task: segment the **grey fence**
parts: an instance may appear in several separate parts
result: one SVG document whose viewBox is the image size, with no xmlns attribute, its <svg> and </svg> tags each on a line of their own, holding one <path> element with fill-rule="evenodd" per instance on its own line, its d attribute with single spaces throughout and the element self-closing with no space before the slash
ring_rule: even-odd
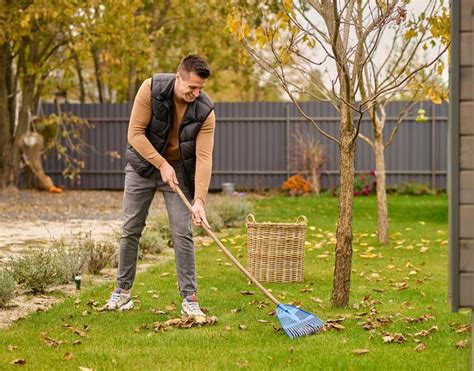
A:
<svg viewBox="0 0 474 371">
<path fill-rule="evenodd" d="M 210 189 L 220 189 L 223 182 L 234 182 L 237 189 L 279 188 L 284 180 L 292 173 L 291 160 L 295 153 L 295 133 L 300 132 L 303 136 L 315 136 L 326 149 L 327 159 L 322 176 L 322 187 L 329 187 L 338 183 L 338 149 L 336 144 L 317 132 L 315 128 L 305 120 L 291 103 L 279 102 L 263 102 L 259 103 L 216 103 L 217 121 L 213 162 L 213 174 Z M 72 183 L 62 177 L 63 165 L 52 152 L 44 163 L 46 173 L 52 176 L 55 182 L 68 188 L 91 189 L 122 189 L 124 177 L 123 169 L 125 165 L 124 152 L 131 104 L 65 104 L 61 106 L 62 112 L 70 112 L 87 119 L 95 127 L 85 130 L 85 139 L 94 149 L 86 150 L 86 167 L 81 174 L 80 182 Z M 422 124 L 416 122 L 413 114 L 407 116 L 391 145 L 386 150 L 386 170 L 388 185 L 394 185 L 404 181 L 413 180 L 427 184 L 434 188 L 446 188 L 447 158 L 447 104 L 436 105 L 426 102 L 422 104 L 429 121 Z M 301 105 L 309 115 L 315 118 L 323 129 L 334 136 L 338 136 L 338 112 L 327 102 L 306 102 Z M 356 172 L 368 172 L 375 168 L 372 150 L 366 142 L 358 139 L 356 154 Z M 394 102 L 388 106 L 385 134 L 387 138 L 401 109 L 406 106 L 404 102 Z M 370 123 L 367 116 L 362 123 L 361 132 L 372 138 Z M 43 110 L 46 115 L 55 111 L 53 104 L 43 104 Z M 113 159 L 105 153 L 109 151 L 116 151 L 123 156 L 119 159 Z"/>
</svg>

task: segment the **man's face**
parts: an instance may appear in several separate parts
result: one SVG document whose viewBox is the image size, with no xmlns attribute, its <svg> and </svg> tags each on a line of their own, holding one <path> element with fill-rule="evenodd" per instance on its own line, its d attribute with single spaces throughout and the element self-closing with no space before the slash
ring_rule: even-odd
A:
<svg viewBox="0 0 474 371">
<path fill-rule="evenodd" d="M 175 93 L 178 98 L 183 100 L 188 103 L 192 102 L 199 96 L 207 81 L 207 79 L 203 79 L 193 72 L 177 72 L 176 79 L 175 89 Z"/>
</svg>

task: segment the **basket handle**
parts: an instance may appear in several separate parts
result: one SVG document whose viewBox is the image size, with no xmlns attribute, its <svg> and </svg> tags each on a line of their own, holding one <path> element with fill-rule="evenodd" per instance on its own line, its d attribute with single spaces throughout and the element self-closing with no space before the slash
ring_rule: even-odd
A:
<svg viewBox="0 0 474 371">
<path fill-rule="evenodd" d="M 253 214 L 249 214 L 247 217 L 247 222 L 250 223 L 256 223 L 256 222 L 255 218 Z"/>
<path fill-rule="evenodd" d="M 296 223 L 299 224 L 307 224 L 307 220 L 308 221 L 306 217 L 303 215 L 301 215 L 297 218 Z"/>
</svg>

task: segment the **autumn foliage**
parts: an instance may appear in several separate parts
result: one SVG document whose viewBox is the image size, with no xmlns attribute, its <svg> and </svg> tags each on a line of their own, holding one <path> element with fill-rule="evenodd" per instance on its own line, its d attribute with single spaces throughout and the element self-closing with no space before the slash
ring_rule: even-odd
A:
<svg viewBox="0 0 474 371">
<path fill-rule="evenodd" d="M 310 182 L 303 178 L 303 177 L 299 175 L 295 175 L 290 177 L 283 183 L 282 188 L 283 190 L 287 192 L 291 195 L 294 196 L 307 194 L 311 192 L 311 186 Z"/>
</svg>

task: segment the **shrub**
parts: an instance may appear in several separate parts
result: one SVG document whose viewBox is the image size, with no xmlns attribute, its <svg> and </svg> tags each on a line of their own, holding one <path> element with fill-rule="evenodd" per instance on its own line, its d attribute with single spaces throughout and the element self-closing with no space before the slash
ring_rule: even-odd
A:
<svg viewBox="0 0 474 371">
<path fill-rule="evenodd" d="M 294 196 L 306 194 L 311 192 L 311 184 L 305 179 L 301 176 L 299 175 L 295 175 L 290 177 L 289 176 L 288 180 L 283 183 L 282 188 L 283 190 L 287 192 L 291 195 Z"/>
<path fill-rule="evenodd" d="M 71 243 L 68 247 L 63 239 L 53 242 L 52 248 L 57 251 L 60 260 L 64 268 L 65 275 L 60 283 L 67 283 L 74 279 L 74 276 L 82 273 L 86 270 L 88 262 L 90 258 L 90 254 L 83 242 L 86 237 L 79 235 Z"/>
<path fill-rule="evenodd" d="M 139 246 L 140 251 L 145 254 L 158 254 L 162 252 L 165 248 L 166 244 L 162 237 L 162 234 L 158 231 L 150 228 L 146 228 L 140 239 Z"/>
<path fill-rule="evenodd" d="M 354 197 L 363 196 L 367 196 L 376 192 L 376 183 L 377 185 L 375 173 L 376 172 L 372 171 L 369 173 L 355 174 L 354 179 Z M 334 198 L 339 196 L 339 187 L 333 186 L 328 190 Z"/>
<path fill-rule="evenodd" d="M 5 307 L 8 303 L 14 296 L 14 293 L 16 286 L 15 280 L 12 273 L 8 270 L 3 267 L 0 271 L 0 307 Z"/>
<path fill-rule="evenodd" d="M 63 282 L 68 273 L 61 261 L 57 252 L 46 250 L 36 250 L 30 254 L 20 257 L 10 259 L 10 265 L 14 278 L 18 284 L 23 286 L 27 290 L 35 293 L 38 292 L 44 292 L 46 288 Z"/>
<path fill-rule="evenodd" d="M 376 192 L 376 181 L 375 172 L 371 171 L 370 173 L 364 174 L 356 174 L 354 178 L 354 197 L 361 196 L 367 196 Z"/>
<path fill-rule="evenodd" d="M 87 267 L 87 271 L 92 274 L 98 274 L 110 263 L 116 255 L 117 248 L 114 243 L 109 241 L 101 242 L 96 242 L 91 239 L 85 240 L 85 247 L 89 253 L 89 259 Z"/>
<path fill-rule="evenodd" d="M 291 169 L 295 172 L 301 172 L 305 171 L 309 173 L 309 182 L 312 191 L 319 195 L 321 190 L 320 178 L 322 169 L 327 159 L 327 152 L 324 146 L 316 139 L 312 137 L 309 137 L 303 133 L 298 131 L 294 136 L 295 144 L 294 154 L 291 159 Z"/>
<path fill-rule="evenodd" d="M 397 185 L 395 189 L 396 194 L 403 195 L 426 195 L 430 194 L 431 195 L 435 194 L 435 191 L 431 190 L 428 185 L 414 181 L 410 181 L 408 182 L 404 182 Z"/>
<path fill-rule="evenodd" d="M 161 235 L 161 239 L 170 245 L 172 240 L 168 217 L 167 213 L 163 212 L 155 216 L 149 220 L 147 228 L 150 230 L 157 232 Z"/>
<path fill-rule="evenodd" d="M 212 204 L 210 204 L 208 209 L 206 209 L 206 214 L 217 214 L 209 217 L 208 219 L 210 223 L 214 222 L 215 224 L 214 229 L 218 230 L 217 226 L 220 224 L 218 217 L 222 220 L 223 226 L 221 227 L 233 227 L 241 225 L 250 211 L 251 206 L 249 202 L 239 197 L 225 196 L 214 200 Z"/>
</svg>

